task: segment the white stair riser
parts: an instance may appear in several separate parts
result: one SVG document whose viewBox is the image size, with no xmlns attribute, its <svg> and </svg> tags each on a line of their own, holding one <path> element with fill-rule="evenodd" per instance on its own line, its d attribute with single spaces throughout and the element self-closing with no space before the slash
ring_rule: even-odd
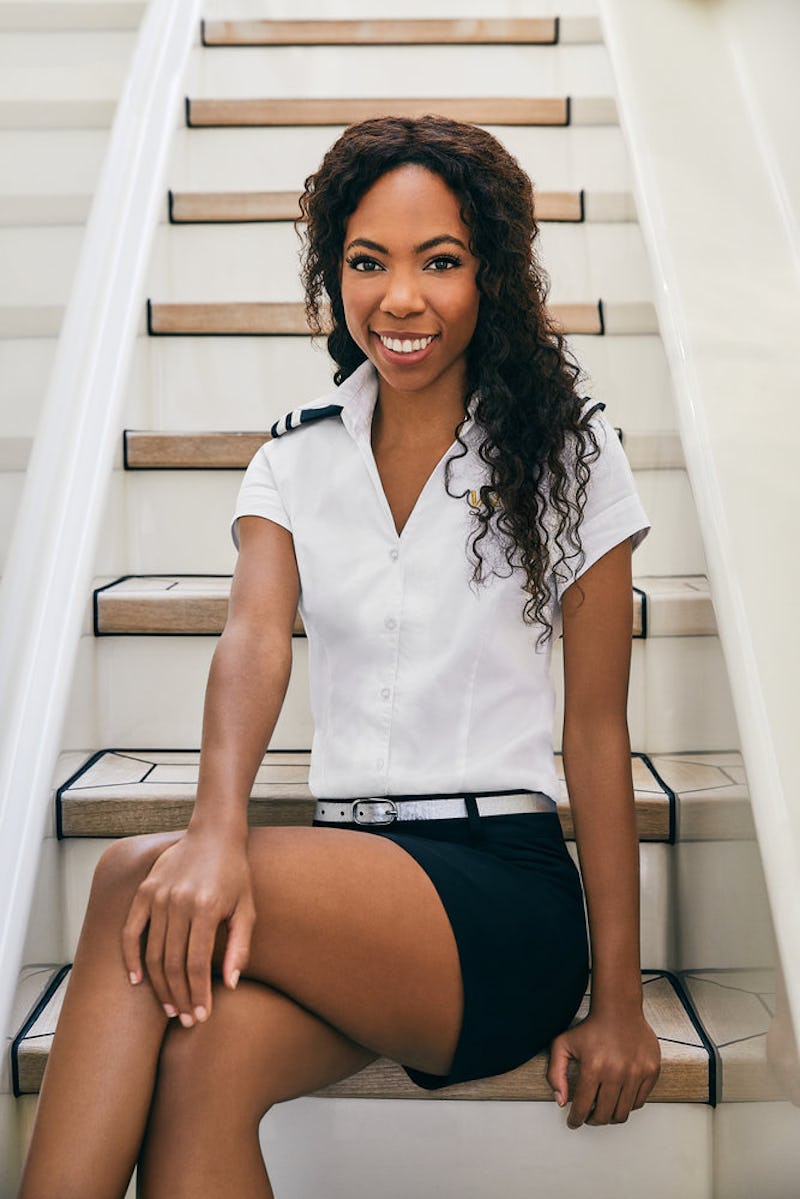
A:
<svg viewBox="0 0 800 1199">
<path fill-rule="evenodd" d="M 136 32 L 84 30 L 77 31 L 40 31 L 0 32 L 0 74 L 11 68 L 18 70 L 33 68 L 40 70 L 76 70 L 81 73 L 91 69 L 99 63 L 114 64 L 122 70 L 126 65 L 136 43 Z"/>
<path fill-rule="evenodd" d="M 125 410 L 126 427 L 172 430 L 267 429 L 285 413 L 333 389 L 333 366 L 323 338 L 316 342 L 304 337 L 146 337 L 137 339 Z M 674 428 L 674 410 L 670 378 L 661 340 L 657 335 L 605 337 L 572 334 L 566 344 L 588 378 L 577 385 L 579 394 L 591 394 L 607 403 L 606 416 L 622 430 L 668 430 Z M 37 362 L 35 351 L 24 348 L 31 343 L 19 340 L 20 371 L 29 359 Z"/>
<path fill-rule="evenodd" d="M 96 186 L 109 135 L 106 129 L 76 129 L 10 130 L 0 129 L 0 194 L 9 195 L 47 194 L 51 192 L 90 194 Z"/>
<path fill-rule="evenodd" d="M 342 132 L 342 127 L 307 127 L 251 128 L 191 129 L 178 130 L 174 139 L 169 181 L 173 190 L 230 191 L 300 188 L 306 176 L 318 168 L 324 154 Z M 528 127 L 486 127 L 502 141 L 541 190 L 562 189 L 631 190 L 631 177 L 621 130 L 616 126 Z"/>
<path fill-rule="evenodd" d="M 200 746 L 204 693 L 217 637 L 125 636 L 94 638 L 85 635 L 80 642 L 77 671 L 64 729 L 64 744 L 69 747 L 86 746 L 188 749 Z M 727 689 L 724 663 L 717 637 L 674 637 L 633 641 L 628 716 L 632 750 L 651 754 L 738 749 L 739 739 Z M 286 700 L 271 743 L 274 749 L 310 749 L 313 733 L 307 683 L 308 645 L 303 637 L 293 637 L 294 667 Z M 556 692 L 554 748 L 561 749 L 562 712 L 561 643 L 553 649 L 553 675 Z"/>
<path fill-rule="evenodd" d="M 409 1194 L 418 1199 L 485 1199 L 492 1194 L 507 1199 L 530 1199 L 532 1193 L 547 1199 L 573 1199 L 584 1192 L 589 1177 L 593 1199 L 711 1199 L 711 1143 L 712 1109 L 706 1105 L 672 1104 L 649 1105 L 633 1114 L 626 1124 L 610 1128 L 583 1126 L 577 1133 L 566 1126 L 567 1111 L 554 1104 L 514 1102 L 464 1102 L 442 1099 L 364 1101 L 307 1097 L 274 1107 L 261 1125 L 262 1149 L 276 1194 L 285 1199 L 300 1199 L 324 1194 L 327 1199 L 408 1199 Z"/>
<path fill-rule="evenodd" d="M 160 226 L 156 235 L 148 280 L 149 295 L 158 302 L 300 301 L 304 297 L 299 275 L 299 237 L 288 221 L 252 224 Z M 638 223 L 588 223 L 581 225 L 542 222 L 538 248 L 540 260 L 553 281 L 549 303 L 649 300 L 652 295 L 649 265 Z M 18 272 L 26 262 L 36 263 L 37 255 L 49 252 L 46 243 L 39 252 L 34 231 L 15 231 L 14 258 Z M 64 228 L 58 241 L 73 242 L 72 231 Z"/>
<path fill-rule="evenodd" d="M 755 841 L 719 841 L 715 842 L 681 842 L 673 846 L 673 878 L 680 900 L 674 911 L 676 950 L 680 969 L 720 969 L 773 967 L 773 933 L 758 845 Z"/>
<path fill-rule="evenodd" d="M 613 82 L 606 48 L 602 43 L 585 45 L 480 45 L 354 46 L 216 47 L 212 50 L 195 46 L 190 59 L 185 84 L 186 94 L 192 97 L 225 98 L 343 97 L 360 96 L 392 97 L 487 96 L 563 97 L 567 95 L 606 96 L 613 93 Z"/>
<path fill-rule="evenodd" d="M 157 302 L 212 302 L 301 301 L 304 295 L 299 277 L 299 239 L 289 222 L 255 224 L 158 226 L 147 290 Z M 639 226 L 625 223 L 588 223 L 582 226 L 543 223 L 539 243 L 540 260 L 553 281 L 550 303 L 649 300 L 651 296 L 650 272 Z M 0 227 L 0 304 L 65 304 L 84 238 L 81 225 Z"/>
<path fill-rule="evenodd" d="M 673 894 L 669 882 L 669 856 L 674 847 L 659 843 L 643 843 L 640 847 L 640 947 L 642 968 L 669 968 L 671 960 Z M 73 960 L 85 913 L 95 867 L 104 849 L 114 843 L 110 838 L 74 838 L 61 842 L 63 858 L 63 908 L 64 930 L 63 961 Z M 573 859 L 577 860 L 574 844 L 569 844 Z"/>
<path fill-rule="evenodd" d="M 233 573 L 237 556 L 230 529 L 243 470 L 125 471 L 117 469 L 111 477 L 96 565 L 96 574 L 151 573 Z M 653 527 L 633 556 L 634 574 L 704 574 L 706 564 L 687 475 L 682 470 L 643 470 L 634 473 L 646 513 Z M 304 436 L 303 430 L 291 435 Z"/>
<path fill-rule="evenodd" d="M 270 19 L 281 20 L 330 19 L 379 19 L 387 16 L 385 0 L 319 0 L 271 0 L 268 13 Z M 485 0 L 406 0 L 402 7 L 402 17 L 409 19 L 477 17 L 486 17 L 489 10 Z M 597 13 L 597 0 L 537 0 L 534 16 L 588 16 Z M 264 18 L 265 6 L 262 0 L 238 0 L 235 11 L 236 20 L 259 20 Z M 202 13 L 207 20 L 231 19 L 231 0 L 206 0 Z M 507 16 L 530 16 L 529 5 L 516 3 L 503 5 L 494 15 Z"/>
<path fill-rule="evenodd" d="M 800 1109 L 788 1102 L 739 1102 L 720 1105 L 714 1113 L 715 1161 L 715 1196 L 722 1199 L 785 1199 L 797 1192 L 797 1150 L 800 1133 Z"/>
</svg>

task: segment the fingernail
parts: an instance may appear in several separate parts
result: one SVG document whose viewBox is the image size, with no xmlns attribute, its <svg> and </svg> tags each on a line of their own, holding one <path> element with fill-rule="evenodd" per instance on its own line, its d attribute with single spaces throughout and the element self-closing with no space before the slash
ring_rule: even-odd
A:
<svg viewBox="0 0 800 1199">
<path fill-rule="evenodd" d="M 178 1014 L 176 1008 L 169 1004 L 163 1004 L 164 1010 L 169 1018 L 173 1018 Z"/>
<path fill-rule="evenodd" d="M 180 1022 L 185 1028 L 189 1028 L 193 1026 L 194 1020 L 191 1014 L 187 1013 L 180 1013 Z"/>
<path fill-rule="evenodd" d="M 238 983 L 240 976 L 240 971 L 237 969 L 232 972 L 231 978 L 231 983 L 234 990 Z"/>
<path fill-rule="evenodd" d="M 137 985 L 140 980 L 139 975 L 131 971 L 129 974 L 129 979 L 132 985 Z"/>
<path fill-rule="evenodd" d="M 195 1016 L 199 1022 L 204 1022 L 207 1018 L 207 1013 L 206 1009 L 202 1006 L 197 1006 L 194 1010 Z"/>
</svg>

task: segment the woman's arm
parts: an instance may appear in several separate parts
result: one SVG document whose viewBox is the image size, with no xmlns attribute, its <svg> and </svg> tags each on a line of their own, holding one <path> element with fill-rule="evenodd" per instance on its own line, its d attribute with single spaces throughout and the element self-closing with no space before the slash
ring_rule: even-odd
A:
<svg viewBox="0 0 800 1199">
<path fill-rule="evenodd" d="M 553 1042 L 549 1078 L 565 1103 L 567 1057 L 580 1057 L 580 1073 L 568 1124 L 624 1122 L 631 1110 L 642 1106 L 657 1080 L 661 1049 L 643 1016 L 639 944 L 639 850 L 632 783 L 627 711 L 633 613 L 630 539 L 626 539 L 593 564 L 563 595 L 564 724 L 562 754 L 587 905 L 592 952 L 591 1006 L 588 1019 Z"/>
<path fill-rule="evenodd" d="M 149 924 L 145 957 L 150 984 L 169 1016 L 179 1013 L 185 1023 L 206 1019 L 211 1011 L 211 964 L 218 928 L 224 921 L 228 932 L 221 976 L 232 989 L 247 961 L 255 916 L 249 867 L 247 807 L 252 784 L 285 698 L 291 667 L 291 639 L 300 591 L 291 533 L 277 524 L 256 515 L 239 518 L 240 550 L 231 588 L 227 622 L 214 653 L 206 689 L 199 776 L 195 806 L 185 835 L 161 853 L 134 896 L 122 934 L 123 956 L 133 984 L 142 981 L 141 936 Z"/>
</svg>

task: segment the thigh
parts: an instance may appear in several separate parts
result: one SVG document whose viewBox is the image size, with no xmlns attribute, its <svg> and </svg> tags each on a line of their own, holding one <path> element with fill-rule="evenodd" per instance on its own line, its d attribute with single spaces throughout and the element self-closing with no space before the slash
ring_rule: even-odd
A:
<svg viewBox="0 0 800 1199">
<path fill-rule="evenodd" d="M 249 844 L 257 914 L 246 975 L 280 989 L 362 1046 L 395 1060 L 432 1073 L 446 1073 L 454 1055 L 463 1016 L 463 989 L 458 949 L 450 921 L 433 882 L 414 858 L 395 842 L 353 829 L 288 828 L 252 829 Z"/>
</svg>

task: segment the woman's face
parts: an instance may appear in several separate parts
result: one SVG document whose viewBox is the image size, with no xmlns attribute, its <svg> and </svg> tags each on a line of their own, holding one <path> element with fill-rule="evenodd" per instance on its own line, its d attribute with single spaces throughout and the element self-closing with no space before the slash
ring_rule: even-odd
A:
<svg viewBox="0 0 800 1199">
<path fill-rule="evenodd" d="M 476 277 L 479 262 L 469 251 L 469 230 L 460 217 L 458 200 L 439 176 L 418 164 L 406 164 L 380 177 L 365 194 L 346 224 L 341 271 L 341 291 L 348 330 L 387 384 L 399 391 L 423 391 L 435 385 L 459 388 L 462 398 L 466 383 L 466 352 L 477 323 L 479 299 Z"/>
</svg>

